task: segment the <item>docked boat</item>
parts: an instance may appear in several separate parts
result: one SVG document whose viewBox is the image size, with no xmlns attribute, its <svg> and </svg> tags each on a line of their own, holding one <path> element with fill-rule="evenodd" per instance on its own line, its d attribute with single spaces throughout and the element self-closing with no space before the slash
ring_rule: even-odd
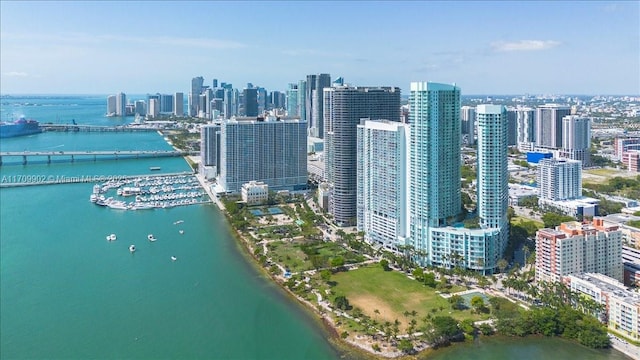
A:
<svg viewBox="0 0 640 360">
<path fill-rule="evenodd" d="M 153 234 L 149 234 L 148 236 L 148 240 L 152 242 L 156 241 L 157 240 Z"/>
<path fill-rule="evenodd" d="M 148 169 L 152 171 L 157 171 L 161 170 L 161 167 L 155 166 L 151 167 Z"/>
<path fill-rule="evenodd" d="M 133 244 L 129 246 L 129 251 L 132 253 L 136 251 L 136 249 L 135 244 L 134 246 Z"/>
<path fill-rule="evenodd" d="M 117 239 L 116 235 L 112 233 L 113 234 L 111 234 L 107 236 L 106 237 L 107 240 L 110 241 L 115 241 Z"/>
</svg>

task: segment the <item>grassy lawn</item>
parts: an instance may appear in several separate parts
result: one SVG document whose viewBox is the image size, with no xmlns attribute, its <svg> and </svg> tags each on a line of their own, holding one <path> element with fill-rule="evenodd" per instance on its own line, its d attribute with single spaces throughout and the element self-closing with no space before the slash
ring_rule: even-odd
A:
<svg viewBox="0 0 640 360">
<path fill-rule="evenodd" d="M 539 228 L 543 228 L 544 226 L 543 222 L 538 221 L 534 219 L 524 217 L 516 215 L 516 216 L 513 217 L 511 223 L 514 224 L 518 224 L 522 222 L 530 221 L 534 223 Z"/>
<path fill-rule="evenodd" d="M 269 252 L 268 256 L 278 263 L 281 264 L 293 272 L 309 270 L 313 268 L 311 262 L 308 260 L 303 260 L 308 257 L 300 250 L 300 248 L 288 242 L 273 242 L 268 245 Z"/>
<path fill-rule="evenodd" d="M 379 265 L 375 265 L 336 274 L 331 279 L 337 283 L 333 290 L 336 296 L 341 295 L 346 296 L 351 305 L 359 308 L 370 317 L 379 321 L 388 321 L 393 322 L 396 318 L 402 322 L 401 329 L 412 319 L 404 317 L 404 311 L 410 312 L 415 310 L 417 314 L 415 318 L 419 320 L 429 314 L 433 316 L 448 315 L 460 320 L 471 319 L 475 321 L 489 319 L 489 314 L 476 314 L 469 310 L 452 310 L 449 302 L 438 294 L 436 290 L 425 286 L 414 280 L 407 278 L 404 274 L 394 271 L 385 272 Z M 451 292 L 464 291 L 465 287 L 453 286 Z M 375 314 L 375 310 L 379 310 L 379 314 Z"/>
<path fill-rule="evenodd" d="M 269 243 L 268 247 L 269 251 L 269 256 L 275 261 L 281 264 L 289 269 L 293 272 L 305 271 L 315 269 L 314 264 L 310 256 L 314 256 L 320 258 L 320 267 L 326 267 L 330 266 L 330 260 L 337 256 L 342 256 L 346 264 L 364 261 L 363 257 L 350 251 L 335 243 L 318 241 L 296 241 L 291 242 L 289 241 L 278 241 Z M 302 250 L 301 246 L 307 245 L 312 252 L 306 253 Z"/>
</svg>

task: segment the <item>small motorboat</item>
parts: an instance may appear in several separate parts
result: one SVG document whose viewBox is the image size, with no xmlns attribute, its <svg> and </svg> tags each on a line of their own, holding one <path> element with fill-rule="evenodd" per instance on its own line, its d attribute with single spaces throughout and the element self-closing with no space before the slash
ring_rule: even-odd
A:
<svg viewBox="0 0 640 360">
<path fill-rule="evenodd" d="M 106 237 L 107 241 L 115 241 L 117 238 L 115 234 L 111 234 L 107 236 Z"/>
<path fill-rule="evenodd" d="M 181 234 L 184 234 L 184 230 L 179 230 L 180 235 Z"/>
<path fill-rule="evenodd" d="M 136 251 L 136 249 L 135 244 L 134 246 L 133 244 L 129 246 L 129 251 L 132 253 Z"/>
<path fill-rule="evenodd" d="M 171 256 L 171 260 L 174 261 L 178 260 L 177 259 L 177 257 L 173 256 Z"/>
<path fill-rule="evenodd" d="M 148 240 L 152 242 L 156 241 L 156 239 L 153 234 L 149 234 L 148 236 Z"/>
</svg>

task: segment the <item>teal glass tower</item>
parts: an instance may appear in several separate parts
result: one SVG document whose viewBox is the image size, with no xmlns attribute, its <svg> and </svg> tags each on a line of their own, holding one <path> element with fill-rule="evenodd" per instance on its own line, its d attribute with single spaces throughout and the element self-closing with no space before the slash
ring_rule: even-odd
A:
<svg viewBox="0 0 640 360">
<path fill-rule="evenodd" d="M 411 126 L 410 173 L 410 218 L 411 237 L 414 248 L 419 249 L 428 254 L 433 253 L 429 248 L 429 228 L 443 226 L 455 219 L 461 210 L 460 179 L 460 89 L 454 85 L 426 82 L 414 82 L 410 84 L 409 109 L 409 122 Z"/>
<path fill-rule="evenodd" d="M 461 205 L 460 154 L 460 89 L 454 85 L 425 82 L 411 83 L 409 102 L 409 120 L 411 127 L 410 172 L 410 198 L 409 202 L 410 230 L 409 245 L 413 246 L 417 258 L 422 264 L 448 268 L 459 267 L 475 270 L 484 273 L 492 273 L 506 246 L 508 233 L 507 211 L 508 199 L 507 143 L 508 124 L 506 108 L 498 105 L 481 105 L 476 108 L 476 120 L 478 124 L 478 191 L 477 195 L 479 228 L 468 229 L 457 224 L 466 214 Z"/>
</svg>

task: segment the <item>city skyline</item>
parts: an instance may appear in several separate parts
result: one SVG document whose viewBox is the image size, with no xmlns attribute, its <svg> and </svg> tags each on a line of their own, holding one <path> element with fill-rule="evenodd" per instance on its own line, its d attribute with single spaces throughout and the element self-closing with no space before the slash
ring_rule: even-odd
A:
<svg viewBox="0 0 640 360">
<path fill-rule="evenodd" d="M 639 2 L 239 2 L 189 2 L 185 3 L 149 2 L 31 2 L 1 1 L 0 6 L 0 94 L 109 94 L 121 91 L 134 94 L 188 92 L 190 78 L 203 76 L 207 85 L 215 78 L 241 89 L 249 82 L 268 89 L 284 91 L 289 83 L 297 82 L 309 74 L 327 73 L 358 86 L 397 86 L 406 96 L 410 82 L 420 80 L 457 84 L 468 94 L 543 94 L 640 95 Z M 318 21 L 310 26 L 309 14 Z"/>
</svg>

